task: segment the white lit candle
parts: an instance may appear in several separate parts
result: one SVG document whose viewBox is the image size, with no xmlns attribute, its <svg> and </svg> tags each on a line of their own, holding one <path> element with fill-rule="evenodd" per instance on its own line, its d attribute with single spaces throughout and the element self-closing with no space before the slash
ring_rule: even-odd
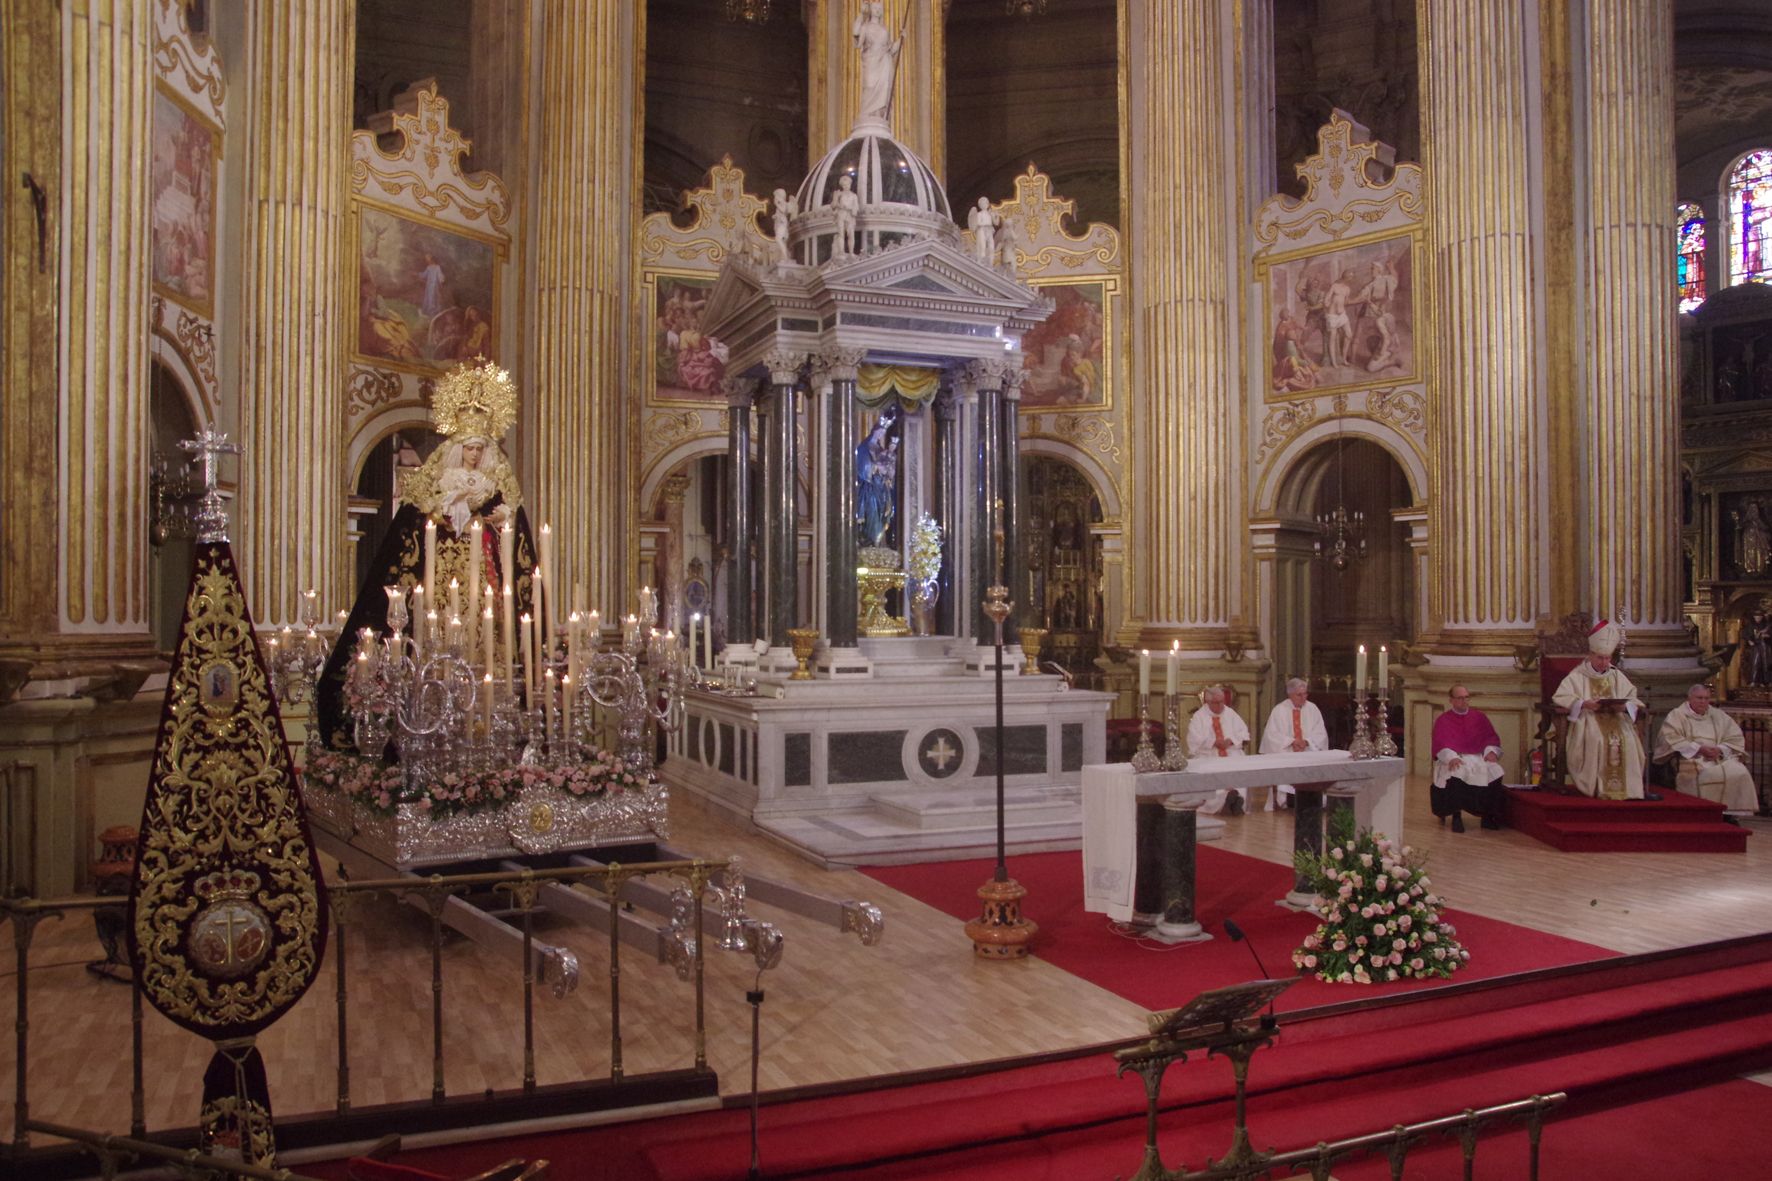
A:
<svg viewBox="0 0 1772 1181">
<path fill-rule="evenodd" d="M 1174 640 L 1167 655 L 1166 666 L 1166 693 L 1171 696 L 1177 695 L 1179 687 L 1179 640 Z"/>
<path fill-rule="evenodd" d="M 483 663 L 483 670 L 489 680 L 496 665 L 494 610 L 489 597 L 481 616 L 480 639 Z"/>
<path fill-rule="evenodd" d="M 523 663 L 525 668 L 525 682 L 528 693 L 528 704 L 531 709 L 535 706 L 536 676 L 536 667 L 533 646 L 532 618 L 528 613 L 524 613 L 519 621 L 521 626 Z"/>
<path fill-rule="evenodd" d="M 572 721 L 574 680 L 570 673 L 561 679 L 561 729 L 564 749 L 570 757 L 572 751 Z"/>
<path fill-rule="evenodd" d="M 469 550 L 467 564 L 468 577 L 466 598 L 469 629 L 467 640 L 470 650 L 476 647 L 477 635 L 475 626 L 480 614 L 483 554 L 483 524 L 477 516 L 470 524 L 468 531 Z"/>
<path fill-rule="evenodd" d="M 551 525 L 543 522 L 538 535 L 539 564 L 545 578 L 549 596 L 548 611 L 540 616 L 543 623 L 542 633 L 544 641 L 550 633 L 552 613 L 555 608 L 554 598 L 557 594 L 556 590 Z"/>
<path fill-rule="evenodd" d="M 1367 650 L 1365 644 L 1360 644 L 1357 650 L 1355 676 L 1355 693 L 1364 692 L 1367 682 Z"/>
<path fill-rule="evenodd" d="M 703 622 L 703 666 L 711 670 L 713 665 L 712 623 L 714 618 L 710 614 Z"/>
<path fill-rule="evenodd" d="M 481 688 L 482 723 L 487 733 L 490 734 L 492 725 L 492 706 L 494 694 L 494 679 L 491 673 L 487 672 L 482 679 Z M 488 626 L 487 635 L 491 635 L 491 630 Z"/>
<path fill-rule="evenodd" d="M 547 586 L 543 568 L 538 565 L 532 570 L 532 609 L 535 617 L 537 651 L 544 656 L 548 650 L 548 638 L 549 634 L 548 617 L 551 606 L 551 587 Z"/>
<path fill-rule="evenodd" d="M 425 523 L 425 533 L 424 544 L 425 548 L 423 569 L 424 577 L 424 585 L 428 587 L 436 585 L 435 570 L 437 538 L 437 522 L 433 519 L 427 519 Z"/>
<path fill-rule="evenodd" d="M 505 680 L 507 691 L 514 693 L 515 689 L 514 672 L 514 665 L 516 653 L 515 642 L 515 620 L 513 586 L 508 581 L 503 585 L 501 623 L 504 654 Z"/>
<path fill-rule="evenodd" d="M 505 584 L 514 583 L 516 577 L 515 570 L 515 530 L 513 525 L 507 522 L 501 526 L 500 537 L 500 578 Z"/>
<path fill-rule="evenodd" d="M 1139 692 L 1142 696 L 1150 692 L 1151 655 L 1149 649 L 1141 650 L 1139 662 Z"/>
<path fill-rule="evenodd" d="M 697 612 L 691 614 L 687 639 L 688 645 L 689 662 L 692 666 L 697 662 L 699 655 L 697 644 L 697 632 L 701 622 L 701 614 Z"/>
<path fill-rule="evenodd" d="M 548 668 L 543 671 L 542 692 L 543 716 L 543 732 L 551 744 L 554 730 L 555 714 L 554 694 L 555 690 L 555 676 L 552 668 Z"/>
<path fill-rule="evenodd" d="M 448 610 L 451 616 L 458 617 L 462 615 L 462 587 L 459 579 L 451 577 L 448 587 Z"/>
<path fill-rule="evenodd" d="M 1381 693 L 1388 691 L 1388 646 L 1381 644 L 1378 655 L 1378 688 Z"/>
</svg>

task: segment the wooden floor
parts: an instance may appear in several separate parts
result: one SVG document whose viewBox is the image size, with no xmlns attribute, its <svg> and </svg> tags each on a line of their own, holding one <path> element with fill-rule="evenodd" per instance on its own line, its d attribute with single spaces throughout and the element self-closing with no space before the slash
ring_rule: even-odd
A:
<svg viewBox="0 0 1772 1181">
<path fill-rule="evenodd" d="M 752 869 L 834 897 L 874 900 L 887 913 L 887 939 L 873 948 L 805 919 L 756 905 L 755 913 L 778 924 L 788 937 L 785 961 L 767 975 L 761 1084 L 765 1090 L 1000 1058 L 1121 1038 L 1143 1032 L 1142 1009 L 1036 959 L 1009 964 L 976 962 L 958 922 L 853 871 L 826 872 L 679 801 L 673 812 L 673 843 L 713 858 L 739 853 Z M 1404 838 L 1427 854 L 1437 888 L 1459 908 L 1630 953 L 1772 930 L 1772 825 L 1757 831 L 1745 855 L 1564 854 L 1513 831 L 1450 833 L 1428 812 L 1425 782 L 1410 782 Z M 129 992 L 89 974 L 82 965 L 98 953 L 89 919 L 79 916 L 38 926 L 29 977 L 31 1107 L 34 1118 L 114 1132 L 128 1130 L 130 1075 Z M 429 1097 L 432 1073 L 428 920 L 394 902 L 372 902 L 349 940 L 352 1105 Z M 516 1087 L 522 1080 L 522 992 L 517 967 L 453 936 L 445 949 L 446 1083 L 451 1095 Z M 543 1084 L 608 1074 L 610 1058 L 606 937 L 558 924 L 543 936 L 578 953 L 584 971 L 577 993 L 562 1000 L 537 990 L 537 1075 Z M 325 977 L 262 1041 L 277 1110 L 284 1114 L 330 1110 L 337 1094 L 335 998 L 329 961 Z M 667 969 L 627 953 L 622 960 L 623 1048 L 629 1074 L 692 1064 L 693 992 Z M 148 1127 L 155 1129 L 192 1124 L 209 1046 L 149 1011 L 145 1021 Z M 708 1057 L 726 1093 L 749 1088 L 748 961 L 721 952 L 707 959 Z M 1229 821 L 1223 847 L 1277 862 L 1290 861 L 1290 815 L 1258 812 Z M 11 926 L 0 945 L 0 1028 L 14 1023 Z M 13 1063 L 0 1072 L 0 1129 L 11 1138 Z"/>
</svg>

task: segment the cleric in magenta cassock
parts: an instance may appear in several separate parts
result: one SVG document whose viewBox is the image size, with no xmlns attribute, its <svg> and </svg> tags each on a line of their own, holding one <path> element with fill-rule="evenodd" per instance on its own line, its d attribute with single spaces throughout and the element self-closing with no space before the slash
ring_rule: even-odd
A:
<svg viewBox="0 0 1772 1181">
<path fill-rule="evenodd" d="M 1484 828 L 1499 828 L 1503 769 L 1500 761 L 1502 749 L 1496 729 L 1483 712 L 1470 707 L 1470 692 L 1462 685 L 1454 685 L 1449 692 L 1449 708 L 1435 719 L 1430 746 L 1434 753 L 1434 779 L 1430 799 L 1434 814 L 1443 821 L 1450 816 L 1454 831 L 1463 831 L 1462 813 L 1469 812 L 1482 817 Z"/>
</svg>

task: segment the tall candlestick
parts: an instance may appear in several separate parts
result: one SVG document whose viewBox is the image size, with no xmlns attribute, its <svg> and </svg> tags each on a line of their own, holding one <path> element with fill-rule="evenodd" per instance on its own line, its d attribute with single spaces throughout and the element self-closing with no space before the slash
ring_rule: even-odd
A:
<svg viewBox="0 0 1772 1181">
<path fill-rule="evenodd" d="M 702 633 L 703 639 L 703 667 L 711 670 L 713 666 L 713 654 L 712 631 L 713 618 L 711 614 L 704 620 Z"/>
<path fill-rule="evenodd" d="M 528 696 L 528 704 L 531 709 L 535 707 L 536 669 L 533 646 L 532 618 L 528 613 L 524 613 L 520 618 L 525 679 Z"/>
<path fill-rule="evenodd" d="M 504 654 L 505 682 L 507 691 L 515 695 L 514 664 L 516 655 L 515 640 L 515 621 L 513 585 L 508 581 L 503 585 L 501 623 Z"/>
<path fill-rule="evenodd" d="M 426 635 L 425 640 L 426 650 L 428 651 L 439 642 L 439 632 L 440 628 L 439 613 L 435 610 L 428 609 L 425 618 L 425 627 Z"/>
<path fill-rule="evenodd" d="M 555 711 L 554 697 L 555 683 L 553 668 L 547 668 L 543 671 L 542 692 L 543 724 L 543 733 L 550 746 L 553 742 Z"/>
<path fill-rule="evenodd" d="M 572 753 L 572 720 L 574 679 L 570 673 L 561 679 L 562 745 L 569 758 Z"/>
<path fill-rule="evenodd" d="M 1150 690 L 1151 656 L 1149 649 L 1141 650 L 1139 661 L 1139 694 L 1148 694 Z"/>
<path fill-rule="evenodd" d="M 436 586 L 435 570 L 437 538 L 437 522 L 433 519 L 427 519 L 425 525 L 424 544 L 425 548 L 423 570 L 425 587 L 432 587 Z"/>
<path fill-rule="evenodd" d="M 483 677 L 481 684 L 481 701 L 482 723 L 486 733 L 490 736 L 492 724 L 492 704 L 495 691 L 493 675 L 488 671 Z M 487 635 L 491 635 L 491 630 L 488 626 Z"/>
<path fill-rule="evenodd" d="M 513 525 L 507 522 L 501 526 L 500 537 L 500 565 L 499 576 L 505 584 L 514 584 L 516 579 L 515 556 L 515 530 Z"/>
<path fill-rule="evenodd" d="M 553 626 L 552 615 L 557 608 L 554 600 L 558 593 L 556 589 L 551 525 L 544 522 L 541 526 L 538 536 L 539 564 L 544 576 L 549 596 L 548 611 L 540 616 L 543 623 L 542 633 L 544 640 L 550 635 Z"/>
<path fill-rule="evenodd" d="M 1354 691 L 1357 695 L 1366 689 L 1367 681 L 1367 650 L 1365 645 L 1361 644 L 1357 648 Z"/>
<path fill-rule="evenodd" d="M 697 645 L 697 633 L 702 618 L 699 612 L 691 614 L 687 636 L 688 646 L 689 664 L 694 665 L 699 661 L 699 653 Z"/>
<path fill-rule="evenodd" d="M 476 625 L 480 617 L 483 552 L 483 524 L 477 516 L 471 521 L 468 531 L 469 550 L 467 565 L 468 578 L 466 600 L 468 608 L 468 642 L 470 651 L 477 646 L 478 637 Z"/>
<path fill-rule="evenodd" d="M 1378 689 L 1381 694 L 1388 693 L 1388 645 L 1380 645 L 1378 657 Z"/>
<path fill-rule="evenodd" d="M 462 614 L 462 587 L 459 579 L 452 577 L 449 582 L 448 589 L 448 600 L 447 604 L 449 613 L 453 616 L 458 617 Z"/>
<path fill-rule="evenodd" d="M 1167 656 L 1166 681 L 1166 693 L 1172 697 L 1179 692 L 1179 640 L 1174 640 Z"/>
<path fill-rule="evenodd" d="M 480 638 L 484 672 L 489 680 L 496 665 L 494 611 L 489 598 L 487 604 L 481 615 Z"/>
<path fill-rule="evenodd" d="M 543 567 L 538 566 L 532 570 L 532 608 L 535 618 L 537 635 L 536 639 L 537 651 L 545 656 L 548 648 L 548 616 L 551 605 L 551 588 L 546 585 Z"/>
</svg>

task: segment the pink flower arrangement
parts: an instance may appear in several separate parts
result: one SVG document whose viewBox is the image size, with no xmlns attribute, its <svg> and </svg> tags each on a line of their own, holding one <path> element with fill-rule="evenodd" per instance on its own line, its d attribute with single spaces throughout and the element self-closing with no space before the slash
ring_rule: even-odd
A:
<svg viewBox="0 0 1772 1181">
<path fill-rule="evenodd" d="M 1469 959 L 1469 952 L 1456 942 L 1454 926 L 1440 918 L 1441 899 L 1429 891 L 1432 885 L 1415 858 L 1414 850 L 1366 830 L 1355 833 L 1351 813 L 1336 813 L 1330 824 L 1330 847 L 1321 858 L 1301 854 L 1295 864 L 1318 896 L 1318 913 L 1325 920 L 1292 955 L 1295 966 L 1326 981 L 1350 983 L 1387 982 L 1407 978 L 1448 977 Z M 1362 875 L 1355 867 L 1379 870 L 1375 876 Z"/>
</svg>

